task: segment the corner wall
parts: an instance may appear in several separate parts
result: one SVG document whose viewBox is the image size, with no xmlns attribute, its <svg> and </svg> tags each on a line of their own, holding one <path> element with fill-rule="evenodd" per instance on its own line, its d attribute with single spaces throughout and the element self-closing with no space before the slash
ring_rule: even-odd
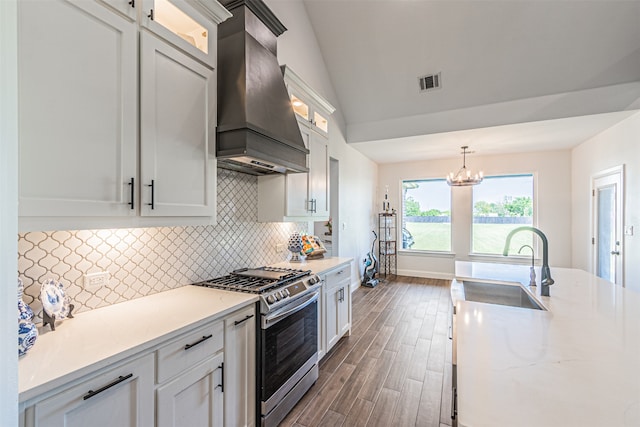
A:
<svg viewBox="0 0 640 427">
<path fill-rule="evenodd" d="M 624 258 L 625 287 L 640 292 L 640 195 L 640 125 L 640 111 L 632 116 L 574 148 L 571 153 L 572 173 L 572 266 L 592 272 L 592 258 L 591 189 L 592 177 L 601 171 L 620 165 L 625 165 L 624 187 L 625 191 L 624 225 L 634 225 L 634 236 L 623 236 L 622 250 Z"/>
<path fill-rule="evenodd" d="M 486 176 L 525 173 L 533 173 L 537 221 L 537 225 L 548 237 L 550 244 L 549 257 L 551 266 L 571 267 L 571 154 L 569 150 L 557 151 L 539 152 L 489 156 L 472 156 L 467 159 L 469 166 L 474 170 L 482 170 Z M 455 260 L 506 262 L 503 257 L 490 257 L 470 254 L 472 217 L 472 187 L 452 188 L 452 254 L 419 254 L 400 251 L 398 257 L 398 274 L 439 278 L 453 278 Z M 461 166 L 462 157 L 453 159 L 442 159 L 409 163 L 386 164 L 379 166 L 379 188 L 384 189 L 388 184 L 391 206 L 400 211 L 400 180 L 413 179 L 444 178 L 449 172 L 457 170 Z M 377 196 L 380 207 L 383 195 L 381 191 Z M 539 250 L 538 257 L 542 255 Z"/>
<path fill-rule="evenodd" d="M 310 22 L 303 2 L 298 0 L 265 0 L 268 5 L 288 30 L 278 38 L 278 60 L 281 65 L 285 64 L 295 71 L 303 80 L 326 98 L 337 109 L 329 119 L 330 132 L 329 137 L 329 155 L 339 161 L 339 218 L 334 220 L 334 229 L 338 230 L 339 248 L 340 253 L 333 256 L 350 257 L 355 259 L 352 275 L 352 284 L 357 284 L 364 265 L 360 262 L 370 250 L 376 212 L 375 201 L 377 190 L 378 165 L 346 143 L 346 133 L 344 121 L 334 88 L 328 74 L 325 63 Z"/>
</svg>

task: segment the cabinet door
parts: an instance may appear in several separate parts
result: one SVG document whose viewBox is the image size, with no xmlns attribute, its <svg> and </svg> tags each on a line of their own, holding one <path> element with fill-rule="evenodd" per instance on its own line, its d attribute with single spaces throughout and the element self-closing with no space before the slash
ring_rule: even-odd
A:
<svg viewBox="0 0 640 427">
<path fill-rule="evenodd" d="M 286 216 L 301 217 L 310 216 L 309 177 L 309 173 L 294 173 L 286 175 Z M 306 148 L 310 150 L 310 145 L 311 131 L 308 126 L 301 125 L 300 127 L 303 140 Z M 310 168 L 310 159 L 307 155 L 307 167 Z"/>
<path fill-rule="evenodd" d="M 136 0 L 99 0 L 106 4 L 110 7 L 126 16 L 132 20 L 137 20 L 137 7 L 139 7 Z"/>
<path fill-rule="evenodd" d="M 226 426 L 255 426 L 255 412 L 256 384 L 255 359 L 256 327 L 255 306 L 251 306 L 232 315 L 225 319 L 225 367 L 224 371 L 225 397 L 225 409 L 224 413 Z"/>
<path fill-rule="evenodd" d="M 141 358 L 104 373 L 100 373 L 89 380 L 36 404 L 34 409 L 35 415 L 35 426 L 46 427 L 111 427 L 115 426 L 122 427 L 132 426 L 145 427 L 154 425 L 153 381 L 154 371 L 154 356 L 150 354 Z"/>
<path fill-rule="evenodd" d="M 223 426 L 223 395 L 222 382 L 223 370 L 222 365 L 224 357 L 222 352 L 214 357 L 191 369 L 165 385 L 158 387 L 157 392 L 157 412 L 156 427 L 200 426 L 207 427 Z"/>
<path fill-rule="evenodd" d="M 135 23 L 112 11 L 100 3 L 84 1 L 51 0 L 47 1 L 22 1 L 18 3 L 19 11 L 19 128 L 20 136 L 19 183 L 20 189 L 19 212 L 20 216 L 122 216 L 135 215 L 136 211 L 129 203 L 132 198 L 130 180 L 135 177 L 137 164 L 137 44 Z"/>
<path fill-rule="evenodd" d="M 142 5 L 141 24 L 160 37 L 181 49 L 211 67 L 215 67 L 217 58 L 216 52 L 217 46 L 217 27 L 216 23 L 205 17 L 185 0 L 138 0 Z M 216 2 L 210 2 L 209 6 L 225 16 L 228 12 L 226 10 L 218 11 L 216 7 Z"/>
<path fill-rule="evenodd" d="M 341 336 L 340 334 L 339 313 L 339 302 L 341 291 L 340 293 L 341 287 L 330 289 L 325 292 L 325 317 L 324 321 L 326 341 L 326 350 L 327 352 L 337 343 Z"/>
<path fill-rule="evenodd" d="M 309 175 L 309 196 L 312 201 L 313 216 L 318 217 L 324 217 L 328 218 L 330 212 L 329 207 L 330 198 L 329 195 L 329 157 L 327 140 L 323 137 L 312 131 L 310 142 L 309 167 L 310 170 Z"/>
<path fill-rule="evenodd" d="M 340 337 L 344 336 L 350 329 L 350 322 L 349 313 L 351 304 L 349 299 L 351 298 L 349 285 L 345 284 L 341 289 L 341 293 L 339 293 L 338 298 L 339 303 L 338 308 L 338 328 Z"/>
<path fill-rule="evenodd" d="M 147 216 L 215 216 L 215 164 L 216 81 L 214 71 L 175 49 L 149 33 L 141 32 L 141 198 L 141 214 Z"/>
</svg>

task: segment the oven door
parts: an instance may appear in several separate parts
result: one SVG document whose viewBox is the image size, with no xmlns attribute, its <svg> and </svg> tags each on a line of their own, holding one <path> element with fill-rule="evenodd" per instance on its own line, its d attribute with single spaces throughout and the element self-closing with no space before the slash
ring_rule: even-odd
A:
<svg viewBox="0 0 640 427">
<path fill-rule="evenodd" d="M 261 368 L 261 378 L 260 390 L 263 414 L 268 414 L 289 391 L 317 362 L 318 306 L 318 299 L 319 293 L 315 292 L 297 300 L 275 312 L 263 315 L 262 319 L 260 352 Z"/>
</svg>

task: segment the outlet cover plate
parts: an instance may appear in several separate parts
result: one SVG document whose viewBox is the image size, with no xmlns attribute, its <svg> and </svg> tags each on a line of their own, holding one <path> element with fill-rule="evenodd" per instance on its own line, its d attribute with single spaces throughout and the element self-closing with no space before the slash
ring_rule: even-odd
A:
<svg viewBox="0 0 640 427">
<path fill-rule="evenodd" d="M 108 271 L 103 272 L 89 273 L 84 275 L 84 287 L 87 288 L 93 289 L 105 286 L 108 286 L 110 275 Z"/>
</svg>

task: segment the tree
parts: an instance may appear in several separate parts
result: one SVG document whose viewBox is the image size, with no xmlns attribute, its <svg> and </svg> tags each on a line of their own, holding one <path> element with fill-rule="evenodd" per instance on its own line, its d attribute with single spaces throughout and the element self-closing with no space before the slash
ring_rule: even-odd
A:
<svg viewBox="0 0 640 427">
<path fill-rule="evenodd" d="M 532 199 L 529 197 L 515 197 L 508 201 L 505 196 L 505 200 L 504 207 L 506 212 L 508 216 L 517 217 L 527 217 L 532 216 L 533 210 Z"/>
<path fill-rule="evenodd" d="M 474 205 L 474 216 L 488 216 L 492 213 L 495 213 L 493 208 L 495 208 L 489 202 L 481 200 L 481 201 L 476 202 Z"/>
<path fill-rule="evenodd" d="M 412 196 L 407 196 L 404 203 L 405 216 L 419 216 L 420 214 L 420 207 L 419 202 L 415 200 Z"/>
</svg>

